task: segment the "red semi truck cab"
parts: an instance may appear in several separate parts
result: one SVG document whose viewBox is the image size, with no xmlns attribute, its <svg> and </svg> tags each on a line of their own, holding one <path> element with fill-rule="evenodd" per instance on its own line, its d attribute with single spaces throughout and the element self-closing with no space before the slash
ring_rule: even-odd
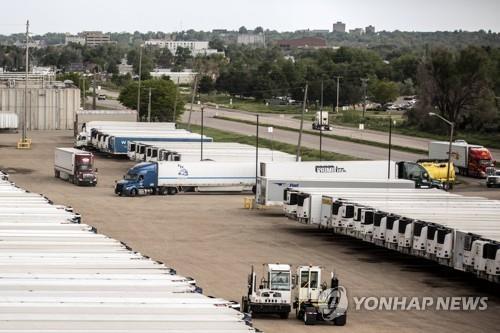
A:
<svg viewBox="0 0 500 333">
<path fill-rule="evenodd" d="M 96 172 L 93 168 L 94 162 L 94 157 L 92 153 L 72 148 L 56 148 L 55 151 L 54 167 L 55 177 L 67 180 L 77 185 L 81 185 L 86 184 L 94 186 L 97 184 L 97 179 Z"/>
<path fill-rule="evenodd" d="M 491 153 L 487 148 L 481 147 L 469 147 L 467 173 L 470 175 L 479 177 L 483 178 L 487 177 L 486 168 L 495 166 L 495 161 Z"/>
</svg>

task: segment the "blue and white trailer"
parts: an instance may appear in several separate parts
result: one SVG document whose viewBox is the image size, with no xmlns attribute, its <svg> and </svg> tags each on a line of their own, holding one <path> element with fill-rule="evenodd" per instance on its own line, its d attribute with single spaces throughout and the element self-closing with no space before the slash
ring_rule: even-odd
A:
<svg viewBox="0 0 500 333">
<path fill-rule="evenodd" d="M 238 191 L 251 190 L 255 183 L 255 162 L 229 163 L 215 162 L 211 161 L 193 162 L 187 162 L 161 161 L 159 162 L 146 162 L 140 163 L 129 169 L 124 178 L 116 183 L 115 189 L 115 193 L 121 196 L 135 196 L 141 194 L 175 194 L 179 192 L 226 191 Z"/>
<path fill-rule="evenodd" d="M 214 140 L 210 137 L 204 136 L 203 137 L 199 134 L 195 133 L 175 133 L 153 134 L 147 133 L 143 134 L 139 133 L 133 134 L 121 134 L 113 135 L 109 136 L 108 141 L 108 145 L 104 150 L 109 153 L 114 155 L 121 154 L 127 154 L 128 150 L 128 141 L 144 141 L 167 142 L 211 142 Z"/>
</svg>

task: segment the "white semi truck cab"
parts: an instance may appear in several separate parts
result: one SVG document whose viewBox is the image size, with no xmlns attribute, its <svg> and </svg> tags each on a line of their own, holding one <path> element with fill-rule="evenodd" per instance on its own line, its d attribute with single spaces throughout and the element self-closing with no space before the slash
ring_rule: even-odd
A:
<svg viewBox="0 0 500 333">
<path fill-rule="evenodd" d="M 312 125 L 312 129 L 317 130 L 325 130 L 330 131 L 331 127 L 329 123 L 329 115 L 328 111 L 317 111 Z"/>
</svg>

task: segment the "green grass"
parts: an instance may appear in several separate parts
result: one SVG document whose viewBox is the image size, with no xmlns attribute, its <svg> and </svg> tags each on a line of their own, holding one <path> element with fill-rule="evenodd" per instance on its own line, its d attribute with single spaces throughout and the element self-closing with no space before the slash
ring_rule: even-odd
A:
<svg viewBox="0 0 500 333">
<path fill-rule="evenodd" d="M 248 136 L 232 132 L 218 130 L 213 128 L 205 127 L 204 130 L 204 134 L 213 138 L 215 142 L 235 142 L 255 146 L 256 142 L 256 137 L 252 135 Z M 297 148 L 295 145 L 259 138 L 259 147 L 272 149 L 295 155 Z M 322 160 L 340 161 L 341 160 L 361 160 L 361 159 L 347 155 L 324 151 L 322 153 Z M 301 152 L 303 162 L 304 161 L 316 161 L 320 159 L 319 150 L 302 147 Z M 201 127 L 197 125 L 192 124 L 190 128 L 191 132 L 201 133 Z M 178 124 L 178 128 L 187 128 L 187 124 L 182 123 Z"/>
<path fill-rule="evenodd" d="M 372 141 L 354 138 L 332 134 L 326 133 L 328 132 L 323 132 L 323 137 L 331 138 L 337 140 L 351 142 L 366 145 L 382 148 L 388 149 L 388 144 Z M 392 149 L 411 153 L 420 154 L 427 154 L 427 151 L 419 149 L 396 145 L 391 145 Z M 219 116 L 215 116 L 214 118 L 231 121 L 254 125 L 257 123 L 252 121 L 233 118 L 229 117 Z M 289 131 L 298 132 L 300 130 L 293 128 L 272 124 L 260 123 L 261 126 L 266 126 Z M 317 131 L 303 130 L 303 133 L 318 136 L 321 134 Z"/>
<path fill-rule="evenodd" d="M 231 96 L 227 95 L 223 95 L 219 94 L 215 95 L 211 94 L 202 94 L 200 98 L 201 102 L 207 104 L 216 104 L 220 106 L 229 109 L 240 110 L 249 112 L 268 113 L 275 113 L 298 114 L 301 112 L 301 106 L 297 105 L 270 105 L 266 106 L 264 102 L 255 100 L 247 99 L 232 98 L 232 106 L 230 103 Z"/>
</svg>

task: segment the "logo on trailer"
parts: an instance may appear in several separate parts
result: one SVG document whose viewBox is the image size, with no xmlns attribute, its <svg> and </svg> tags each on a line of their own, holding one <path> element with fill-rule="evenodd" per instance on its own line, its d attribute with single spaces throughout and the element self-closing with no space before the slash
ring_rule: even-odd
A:
<svg viewBox="0 0 500 333">
<path fill-rule="evenodd" d="M 346 171 L 346 169 L 342 167 L 340 167 L 333 165 L 321 165 L 315 167 L 315 172 L 318 173 L 345 173 Z"/>
<path fill-rule="evenodd" d="M 189 174 L 188 170 L 183 166 L 179 164 L 178 165 L 178 166 L 180 169 L 178 173 L 179 176 L 188 176 Z"/>
</svg>

